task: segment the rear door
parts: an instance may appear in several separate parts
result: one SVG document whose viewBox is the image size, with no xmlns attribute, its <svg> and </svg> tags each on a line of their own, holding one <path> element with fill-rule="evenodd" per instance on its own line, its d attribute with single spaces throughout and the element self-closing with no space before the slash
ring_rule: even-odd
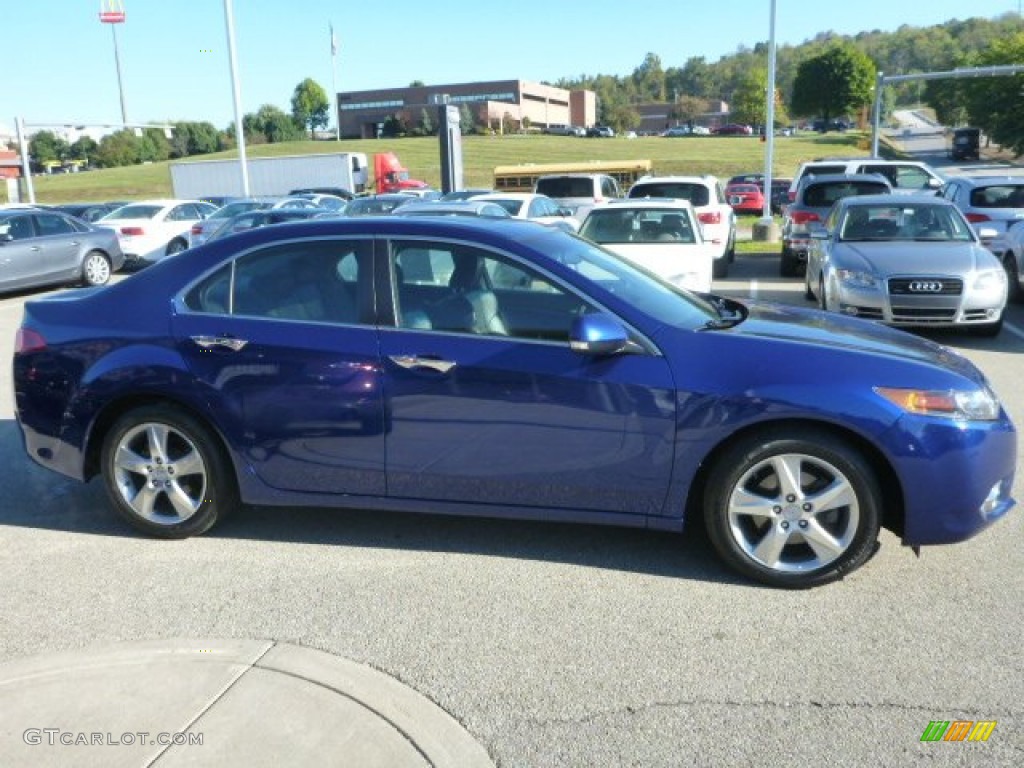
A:
<svg viewBox="0 0 1024 768">
<path fill-rule="evenodd" d="M 269 246 L 249 252 L 205 277 L 185 295 L 172 322 L 175 339 L 194 376 L 207 386 L 209 409 L 231 443 L 242 451 L 249 470 L 268 487 L 277 491 L 382 496 L 385 492 L 384 458 L 386 422 L 376 327 L 373 323 L 372 276 L 373 240 L 366 238 L 321 238 Z"/>
</svg>

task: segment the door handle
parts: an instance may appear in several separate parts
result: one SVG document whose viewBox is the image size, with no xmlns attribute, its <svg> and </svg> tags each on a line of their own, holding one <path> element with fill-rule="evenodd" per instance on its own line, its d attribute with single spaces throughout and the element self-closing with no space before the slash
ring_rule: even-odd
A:
<svg viewBox="0 0 1024 768">
<path fill-rule="evenodd" d="M 248 344 L 247 340 L 224 336 L 196 335 L 191 337 L 194 343 L 204 349 L 211 349 L 214 347 L 224 347 L 236 352 L 241 350 Z"/>
<path fill-rule="evenodd" d="M 388 358 L 400 367 L 411 370 L 424 368 L 436 371 L 440 373 L 446 373 L 456 366 L 456 362 L 452 361 L 448 361 L 433 357 L 422 357 L 414 355 L 392 355 Z"/>
</svg>

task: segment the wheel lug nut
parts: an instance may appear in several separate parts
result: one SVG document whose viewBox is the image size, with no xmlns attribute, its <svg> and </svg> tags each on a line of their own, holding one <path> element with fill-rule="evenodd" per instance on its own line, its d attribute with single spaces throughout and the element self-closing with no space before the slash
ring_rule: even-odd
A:
<svg viewBox="0 0 1024 768">
<path fill-rule="evenodd" d="M 779 514 L 783 511 L 782 510 L 781 506 L 773 506 L 772 510 L 774 514 Z"/>
<path fill-rule="evenodd" d="M 781 526 L 783 530 L 788 530 L 789 528 L 789 523 L 785 521 L 783 522 L 782 522 Z"/>
<path fill-rule="evenodd" d="M 799 527 L 803 529 L 805 529 L 809 526 L 806 520 L 802 520 L 800 521 L 799 522 Z"/>
<path fill-rule="evenodd" d="M 808 512 L 812 511 L 812 505 L 809 503 L 804 503 L 802 506 L 803 511 Z"/>
<path fill-rule="evenodd" d="M 156 463 L 158 464 L 162 464 L 162 458 L 158 457 L 156 459 Z"/>
<path fill-rule="evenodd" d="M 786 501 L 789 503 L 794 503 L 796 499 L 795 495 L 790 494 L 786 496 Z"/>
<path fill-rule="evenodd" d="M 170 466 L 167 468 L 167 472 L 169 475 L 173 475 L 174 473 L 174 468 Z"/>
</svg>

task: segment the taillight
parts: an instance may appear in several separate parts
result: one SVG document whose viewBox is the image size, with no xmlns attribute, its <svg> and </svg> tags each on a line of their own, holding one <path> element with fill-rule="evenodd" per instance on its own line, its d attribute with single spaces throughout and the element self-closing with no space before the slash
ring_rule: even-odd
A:
<svg viewBox="0 0 1024 768">
<path fill-rule="evenodd" d="M 803 224 L 816 221 L 821 221 L 820 217 L 816 213 L 807 211 L 797 211 L 789 214 L 794 224 Z"/>
<path fill-rule="evenodd" d="M 698 220 L 703 224 L 721 224 L 721 213 L 717 211 L 713 212 L 705 212 L 698 214 Z"/>
<path fill-rule="evenodd" d="M 38 332 L 29 328 L 19 327 L 16 333 L 15 348 L 15 354 L 22 354 L 40 351 L 46 349 L 47 345 L 45 338 Z"/>
<path fill-rule="evenodd" d="M 971 223 L 976 223 L 989 221 L 991 220 L 989 216 L 984 214 L 976 213 L 967 213 L 966 216 L 967 220 Z"/>
<path fill-rule="evenodd" d="M 202 235 L 202 229 L 201 225 L 197 223 L 192 226 L 191 231 L 191 235 Z"/>
<path fill-rule="evenodd" d="M 134 226 L 129 227 L 121 227 L 121 233 L 125 235 L 132 236 L 140 236 L 145 234 L 143 228 Z"/>
</svg>

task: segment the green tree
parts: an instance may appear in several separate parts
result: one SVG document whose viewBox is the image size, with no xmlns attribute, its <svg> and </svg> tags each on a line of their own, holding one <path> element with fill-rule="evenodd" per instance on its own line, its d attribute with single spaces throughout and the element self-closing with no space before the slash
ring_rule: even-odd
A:
<svg viewBox="0 0 1024 768">
<path fill-rule="evenodd" d="M 87 166 L 93 164 L 99 145 L 95 140 L 88 136 L 82 136 L 69 147 L 69 157 L 73 159 L 82 160 L 86 161 Z"/>
<path fill-rule="evenodd" d="M 51 131 L 40 131 L 33 135 L 29 142 L 29 154 L 33 161 L 40 166 L 52 163 L 58 163 L 68 158 L 70 148 L 67 141 L 61 138 Z"/>
<path fill-rule="evenodd" d="M 802 116 L 819 116 L 827 121 L 859 110 L 870 102 L 875 78 L 876 67 L 869 57 L 853 45 L 846 43 L 835 43 L 818 56 L 808 59 L 799 65 L 794 83 L 791 104 L 793 113 Z"/>
<path fill-rule="evenodd" d="M 171 151 L 171 145 L 164 133 L 163 129 L 155 128 L 146 128 L 139 142 L 139 161 L 144 162 L 159 162 L 169 159 Z"/>
<path fill-rule="evenodd" d="M 460 131 L 464 134 L 470 134 L 474 132 L 476 128 L 476 122 L 470 109 L 465 103 L 462 103 L 459 108 L 459 119 Z"/>
<path fill-rule="evenodd" d="M 637 96 L 640 101 L 647 101 L 664 102 L 666 98 L 666 75 L 662 65 L 660 57 L 653 53 L 647 53 L 643 63 L 632 73 L 632 81 L 636 88 Z"/>
<path fill-rule="evenodd" d="M 417 128 L 420 135 L 426 136 L 430 136 L 436 133 L 435 125 L 429 110 L 425 108 L 421 110 L 419 122 Z"/>
<path fill-rule="evenodd" d="M 265 136 L 267 141 L 271 143 L 276 143 L 299 140 L 303 137 L 303 127 L 296 122 L 293 118 L 274 105 L 265 104 L 256 112 L 253 124 L 261 134 Z"/>
<path fill-rule="evenodd" d="M 688 95 L 683 95 L 676 99 L 669 111 L 669 118 L 674 121 L 683 122 L 690 126 L 702 116 L 707 110 L 707 104 L 704 99 Z"/>
<path fill-rule="evenodd" d="M 759 67 L 748 71 L 742 79 L 734 92 L 730 104 L 731 118 L 734 122 L 752 125 L 764 125 L 766 121 L 766 112 L 767 72 Z"/>
<path fill-rule="evenodd" d="M 103 137 L 99 145 L 96 156 L 96 162 L 98 166 L 107 168 L 132 165 L 140 162 L 140 140 L 132 130 L 125 129 Z"/>
<path fill-rule="evenodd" d="M 971 124 L 981 127 L 994 142 L 1012 149 L 1017 155 L 1024 154 L 1024 127 L 1020 119 L 1024 105 L 1024 74 L 982 77 L 963 82 L 959 90 L 964 95 Z M 989 49 L 978 54 L 975 66 L 993 66 L 1017 64 L 1024 60 L 1024 31 L 992 43 Z"/>
<path fill-rule="evenodd" d="M 315 137 L 315 128 L 320 127 L 327 127 L 329 120 L 330 103 L 325 90 L 311 78 L 307 78 L 296 86 L 291 99 L 292 116 L 296 124 L 309 128 L 311 140 Z"/>
</svg>

